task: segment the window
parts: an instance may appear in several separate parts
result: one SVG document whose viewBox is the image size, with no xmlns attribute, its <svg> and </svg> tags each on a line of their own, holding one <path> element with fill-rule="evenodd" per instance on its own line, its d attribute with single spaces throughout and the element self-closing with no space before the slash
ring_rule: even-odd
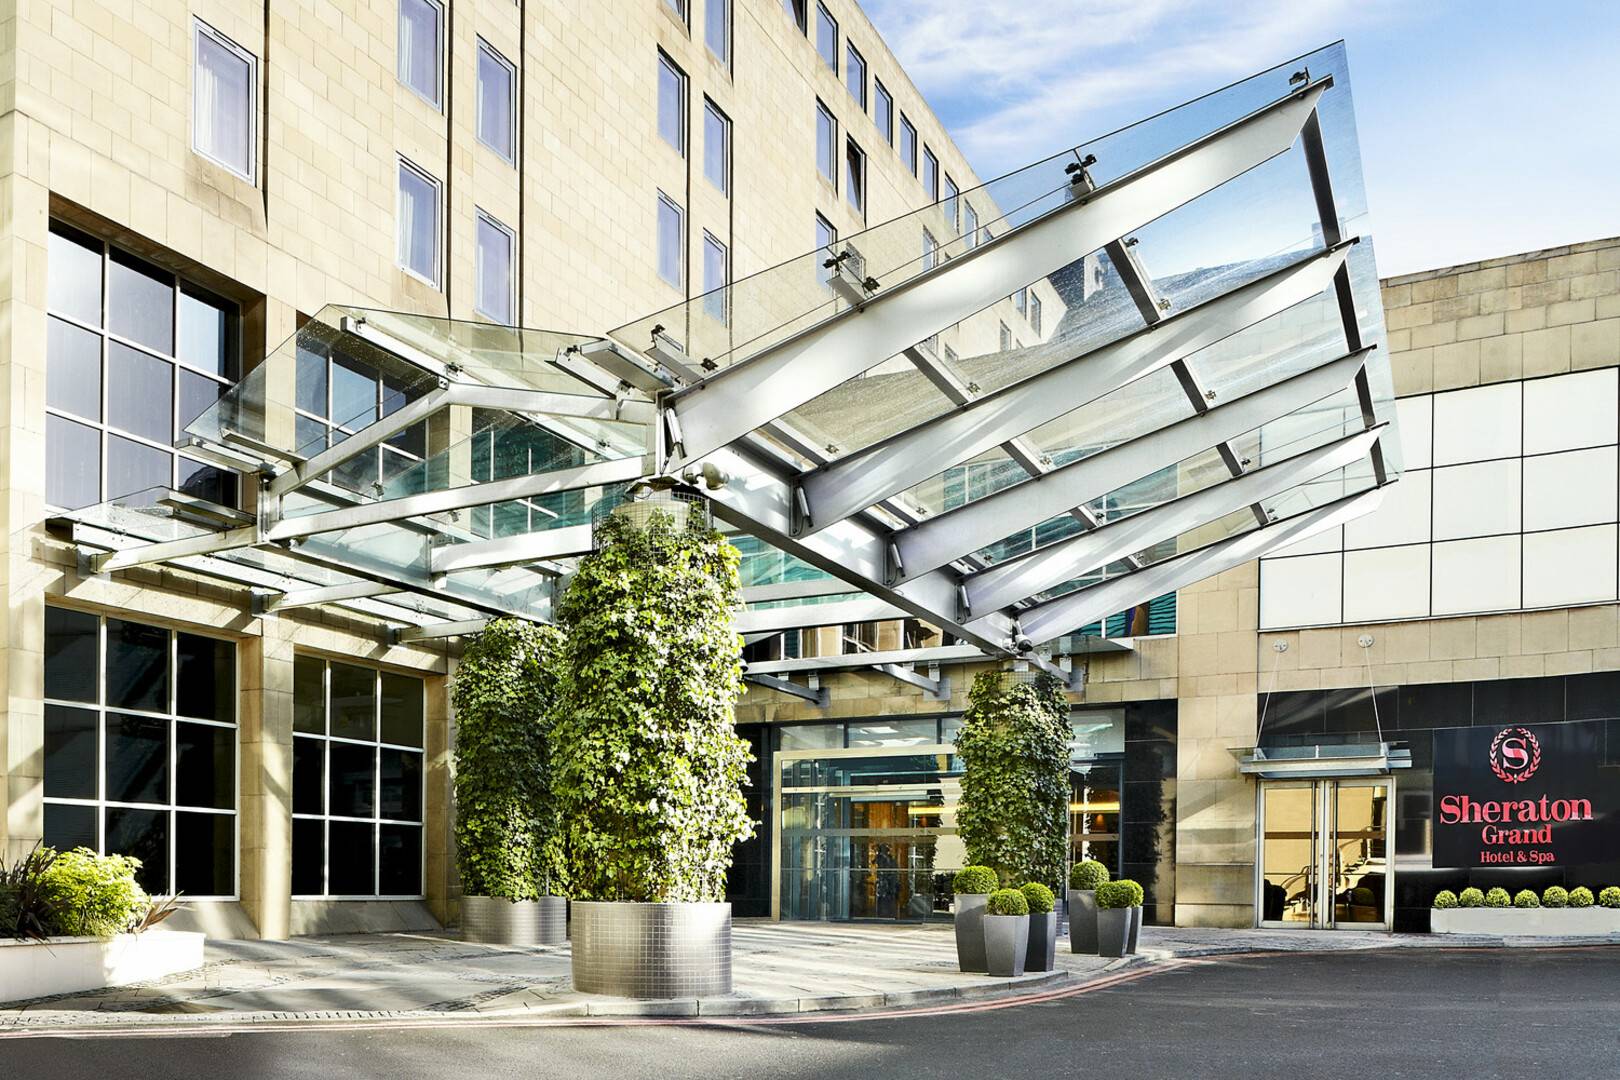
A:
<svg viewBox="0 0 1620 1080">
<path fill-rule="evenodd" d="M 1038 294 L 1031 292 L 1029 296 L 1029 308 L 1028 319 L 1032 330 L 1038 338 L 1042 333 L 1042 305 Z"/>
<path fill-rule="evenodd" d="M 858 213 L 865 215 L 866 174 L 866 155 L 853 140 L 849 138 L 846 142 L 845 192 L 849 203 Z"/>
<path fill-rule="evenodd" d="M 915 176 L 918 169 L 917 146 L 917 129 L 902 112 L 900 122 L 901 128 L 900 147 L 899 151 L 902 161 L 910 173 Z"/>
<path fill-rule="evenodd" d="M 719 108 L 706 98 L 705 103 L 704 138 L 704 172 L 706 177 L 721 193 L 729 195 L 730 141 L 731 122 Z"/>
<path fill-rule="evenodd" d="M 153 895 L 187 894 L 187 898 L 230 898 L 236 894 L 237 804 L 236 653 L 232 642 L 47 605 L 44 617 L 44 843 L 61 851 L 83 846 L 105 853 L 135 856 L 143 862 L 137 879 Z"/>
<path fill-rule="evenodd" d="M 832 270 L 824 264 L 836 256 L 837 229 L 819 213 L 815 217 L 815 240 L 817 251 L 817 270 L 818 280 L 824 285 L 828 283 L 832 276 Z"/>
<path fill-rule="evenodd" d="M 923 171 L 922 179 L 925 191 L 931 201 L 937 201 L 939 197 L 939 181 L 940 173 L 938 159 L 931 149 L 924 146 Z"/>
<path fill-rule="evenodd" d="M 666 5 L 677 17 L 684 26 L 688 21 L 688 13 L 686 0 L 665 0 Z"/>
<path fill-rule="evenodd" d="M 685 155 L 687 76 L 660 50 L 658 57 L 659 64 L 658 81 L 658 125 L 660 136 L 681 155 Z"/>
<path fill-rule="evenodd" d="M 419 898 L 422 894 L 422 831 L 424 792 L 424 683 L 416 678 L 303 655 L 294 658 L 292 894 L 298 897 L 376 897 Z"/>
<path fill-rule="evenodd" d="M 237 475 L 174 452 L 176 437 L 240 377 L 239 315 L 236 305 L 201 290 L 155 266 L 58 223 L 52 223 L 48 241 L 46 367 L 46 502 L 55 508 L 74 509 L 155 489 L 173 489 L 231 507 L 238 503 Z"/>
<path fill-rule="evenodd" d="M 956 232 L 959 227 L 959 214 L 958 210 L 959 188 L 947 172 L 944 178 L 945 206 L 945 213 L 952 232 Z"/>
<path fill-rule="evenodd" d="M 586 452 L 528 419 L 493 410 L 473 409 L 471 421 L 470 475 L 473 482 L 486 483 L 586 464 Z M 491 539 L 533 532 L 551 527 L 561 518 L 584 520 L 586 490 L 577 489 L 488 504 L 471 509 L 471 529 L 476 536 Z"/>
<path fill-rule="evenodd" d="M 708 48 L 714 56 L 723 62 L 729 62 L 730 58 L 731 8 L 732 0 L 705 0 L 705 37 Z"/>
<path fill-rule="evenodd" d="M 1009 327 L 1003 322 L 999 324 L 999 347 L 1001 351 L 1009 351 L 1012 347 L 1012 336 Z"/>
<path fill-rule="evenodd" d="M 399 163 L 398 247 L 398 262 L 401 267 L 435 287 L 439 285 L 440 186 L 438 181 L 402 157 Z"/>
<path fill-rule="evenodd" d="M 515 67 L 480 38 L 478 42 L 476 123 L 479 141 L 510 163 L 515 163 Z"/>
<path fill-rule="evenodd" d="M 975 248 L 978 243 L 978 218 L 976 213 L 969 203 L 965 201 L 961 204 L 963 208 L 963 226 L 962 235 L 965 240 L 967 248 Z"/>
<path fill-rule="evenodd" d="M 852 43 L 846 43 L 846 58 L 845 81 L 847 87 L 863 112 L 867 109 L 867 64 L 862 55 Z"/>
<path fill-rule="evenodd" d="M 933 269 L 938 263 L 938 242 L 928 229 L 923 228 L 923 270 Z"/>
<path fill-rule="evenodd" d="M 1028 289 L 1025 287 L 1018 290 L 1013 297 L 1014 305 L 1019 314 L 1027 317 L 1028 301 Z"/>
<path fill-rule="evenodd" d="M 875 108 L 874 118 L 879 132 L 885 144 L 892 146 L 894 139 L 894 113 L 892 96 L 879 79 L 874 78 Z"/>
<path fill-rule="evenodd" d="M 399 79 L 436 108 L 442 106 L 442 90 L 441 83 L 443 8 L 437 0 L 399 0 L 397 73 Z"/>
<path fill-rule="evenodd" d="M 784 9 L 801 33 L 807 33 L 807 0 L 783 0 Z"/>
<path fill-rule="evenodd" d="M 723 324 L 727 324 L 728 296 L 724 288 L 729 282 L 729 256 L 726 246 L 705 230 L 703 267 L 704 279 L 704 293 L 703 308 L 708 315 Z"/>
<path fill-rule="evenodd" d="M 195 53 L 193 77 L 193 150 L 251 182 L 255 180 L 257 62 L 255 56 L 202 22 L 195 23 Z"/>
<path fill-rule="evenodd" d="M 816 149 L 818 170 L 823 177 L 836 185 L 835 163 L 836 122 L 831 112 L 818 99 L 817 104 L 817 136 Z"/>
<path fill-rule="evenodd" d="M 480 210 L 477 216 L 475 311 L 503 325 L 514 325 L 515 292 L 513 267 L 514 263 L 515 237 L 512 231 L 493 217 Z"/>
<path fill-rule="evenodd" d="M 684 214 L 680 205 L 659 191 L 658 201 L 657 244 L 658 244 L 658 275 L 671 285 L 680 288 L 684 279 Z"/>
<path fill-rule="evenodd" d="M 818 3 L 817 8 L 816 33 L 816 44 L 817 52 L 836 75 L 838 68 L 838 25 L 824 4 Z"/>
<path fill-rule="evenodd" d="M 294 416 L 296 449 L 305 457 L 319 453 L 423 395 L 435 384 L 421 379 L 409 383 L 380 373 L 368 347 L 343 335 L 324 335 L 307 330 L 298 337 L 296 349 Z M 373 497 L 381 495 L 387 483 L 414 467 L 426 455 L 427 423 L 425 419 L 336 467 L 325 479 L 346 490 Z"/>
</svg>

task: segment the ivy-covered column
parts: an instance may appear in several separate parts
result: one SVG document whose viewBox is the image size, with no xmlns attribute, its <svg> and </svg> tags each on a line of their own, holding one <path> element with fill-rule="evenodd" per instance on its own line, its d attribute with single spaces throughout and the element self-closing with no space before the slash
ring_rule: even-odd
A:
<svg viewBox="0 0 1620 1080">
<path fill-rule="evenodd" d="M 975 677 L 956 744 L 964 769 L 956 823 L 970 863 L 995 869 L 1003 885 L 1037 882 L 1055 890 L 1062 885 L 1067 840 L 1069 744 L 1071 736 L 1068 705 L 1059 681 L 1042 673 L 1031 679 L 1010 672 L 986 671 Z"/>
</svg>

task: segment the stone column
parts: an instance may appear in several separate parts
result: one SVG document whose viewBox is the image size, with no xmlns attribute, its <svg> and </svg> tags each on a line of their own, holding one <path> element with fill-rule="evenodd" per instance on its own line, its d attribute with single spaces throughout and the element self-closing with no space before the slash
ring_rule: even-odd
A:
<svg viewBox="0 0 1620 1080">
<path fill-rule="evenodd" d="M 273 616 L 262 619 L 263 636 L 244 640 L 240 646 L 241 695 L 240 858 L 241 905 L 264 939 L 283 939 L 289 935 L 291 908 L 292 758 L 293 706 L 293 640 L 285 622 Z"/>
</svg>

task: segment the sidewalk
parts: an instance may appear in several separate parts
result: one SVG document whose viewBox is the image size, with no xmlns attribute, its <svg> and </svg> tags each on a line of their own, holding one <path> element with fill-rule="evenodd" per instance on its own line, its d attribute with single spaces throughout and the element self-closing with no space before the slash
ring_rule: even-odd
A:
<svg viewBox="0 0 1620 1080">
<path fill-rule="evenodd" d="M 1057 971 L 1007 979 L 957 972 L 951 927 L 741 922 L 734 929 L 735 993 L 726 997 L 647 1002 L 576 993 L 570 985 L 568 947 L 516 948 L 465 943 L 443 934 L 346 935 L 277 942 L 221 941 L 208 943 L 205 967 L 195 972 L 135 986 L 0 1005 L 0 1035 L 67 1031 L 326 1023 L 486 1021 L 580 1017 L 735 1017 L 933 1006 L 990 998 L 1012 999 L 1080 987 L 1149 966 L 1204 956 L 1236 953 L 1523 945 L 1617 944 L 1613 941 L 1476 938 L 1318 931 L 1144 929 L 1139 955 L 1118 960 L 1070 954 L 1061 940 Z"/>
</svg>

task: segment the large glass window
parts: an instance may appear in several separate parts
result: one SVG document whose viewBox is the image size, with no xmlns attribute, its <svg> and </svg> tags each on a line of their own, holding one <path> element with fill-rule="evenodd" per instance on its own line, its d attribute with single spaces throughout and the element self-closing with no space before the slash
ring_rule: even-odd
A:
<svg viewBox="0 0 1620 1080">
<path fill-rule="evenodd" d="M 514 66 L 489 44 L 480 38 L 478 42 L 477 87 L 477 129 L 479 141 L 509 162 L 515 162 L 515 97 L 516 75 Z"/>
<path fill-rule="evenodd" d="M 684 214 L 680 205 L 662 192 L 658 192 L 657 231 L 658 273 L 663 280 L 678 289 L 682 286 L 684 279 Z"/>
<path fill-rule="evenodd" d="M 490 410 L 473 409 L 470 478 L 480 484 L 582 465 L 587 461 L 583 450 L 533 422 L 513 422 L 509 415 Z M 593 489 L 575 489 L 471 508 L 471 524 L 475 535 L 488 538 L 520 534 L 566 524 L 583 524 L 587 497 L 594 499 Z"/>
<path fill-rule="evenodd" d="M 807 0 L 783 0 L 784 9 L 801 33 L 807 33 Z"/>
<path fill-rule="evenodd" d="M 875 98 L 874 119 L 881 137 L 886 144 L 893 145 L 894 137 L 893 129 L 894 117 L 893 98 L 880 79 L 874 78 L 873 83 Z"/>
<path fill-rule="evenodd" d="M 867 109 L 867 65 L 863 56 L 853 43 L 846 43 L 846 54 L 845 84 L 863 112 Z"/>
<path fill-rule="evenodd" d="M 731 14 L 732 0 L 705 0 L 705 40 L 710 51 L 723 62 L 730 62 Z"/>
<path fill-rule="evenodd" d="M 900 122 L 900 144 L 899 151 L 902 161 L 909 172 L 915 176 L 918 170 L 917 145 L 918 147 L 917 129 L 902 112 Z"/>
<path fill-rule="evenodd" d="M 237 477 L 173 451 L 175 437 L 239 378 L 240 345 L 237 307 L 129 254 L 54 222 L 49 235 L 46 346 L 46 503 L 59 508 L 73 509 L 154 489 L 172 489 L 231 506 L 238 501 Z"/>
<path fill-rule="evenodd" d="M 513 270 L 515 238 L 511 230 L 490 215 L 480 210 L 477 219 L 476 311 L 505 326 L 514 324 L 515 291 Z"/>
<path fill-rule="evenodd" d="M 960 192 L 957 184 L 947 172 L 944 176 L 944 210 L 951 229 L 954 233 L 959 227 L 959 215 L 958 204 Z"/>
<path fill-rule="evenodd" d="M 818 3 L 816 22 L 816 48 L 818 53 L 830 68 L 836 73 L 838 69 L 838 24 L 824 4 Z"/>
<path fill-rule="evenodd" d="M 44 630 L 44 843 L 61 851 L 80 846 L 141 859 L 140 882 L 153 895 L 185 894 L 189 898 L 232 898 L 236 893 L 237 822 L 236 651 L 231 642 L 48 605 Z"/>
<path fill-rule="evenodd" d="M 435 287 L 439 285 L 440 257 L 439 245 L 440 231 L 441 188 L 437 180 L 405 159 L 399 158 L 398 221 L 398 262 L 401 267 Z"/>
<path fill-rule="evenodd" d="M 866 209 L 866 155 L 854 141 L 846 139 L 845 172 L 845 187 L 846 197 L 851 207 L 859 214 L 864 216 Z"/>
<path fill-rule="evenodd" d="M 723 289 L 729 282 L 729 256 L 726 246 L 705 230 L 704 237 L 704 311 L 710 316 L 723 324 L 728 321 L 728 294 Z"/>
<path fill-rule="evenodd" d="M 932 149 L 925 146 L 923 158 L 923 170 L 922 179 L 925 191 L 930 200 L 937 201 L 939 197 L 939 184 L 940 172 L 938 159 Z"/>
<path fill-rule="evenodd" d="M 817 133 L 816 142 L 817 168 L 821 175 L 830 182 L 836 183 L 835 163 L 836 145 L 836 122 L 830 110 L 818 100 L 816 106 Z"/>
<path fill-rule="evenodd" d="M 323 335 L 308 332 L 299 334 L 294 395 L 296 441 L 299 453 L 308 458 L 338 443 L 372 423 L 397 411 L 425 392 L 421 384 L 411 385 L 380 375 L 378 365 L 366 355 L 370 348 L 342 335 L 323 340 Z M 382 444 L 342 463 L 328 475 L 332 483 L 359 494 L 377 497 L 385 484 L 426 456 L 427 421 L 422 421 L 385 440 Z"/>
<path fill-rule="evenodd" d="M 686 98 L 687 76 L 671 59 L 660 51 L 658 59 L 658 128 L 662 139 L 684 157 L 686 138 Z"/>
<path fill-rule="evenodd" d="M 255 56 L 200 20 L 194 23 L 195 47 L 193 81 L 193 148 L 200 154 L 250 181 L 255 178 L 257 61 Z"/>
<path fill-rule="evenodd" d="M 435 0 L 400 0 L 399 7 L 397 55 L 397 73 L 399 79 L 436 108 L 442 105 L 442 89 L 443 7 Z"/>
<path fill-rule="evenodd" d="M 421 679 L 308 656 L 297 656 L 294 663 L 294 718 L 292 894 L 302 897 L 374 897 L 419 898 L 422 894 L 422 832 L 424 789 L 424 687 Z"/>
<path fill-rule="evenodd" d="M 721 193 L 729 195 L 731 126 L 729 118 L 711 101 L 705 97 L 704 137 L 704 175 Z"/>
</svg>

